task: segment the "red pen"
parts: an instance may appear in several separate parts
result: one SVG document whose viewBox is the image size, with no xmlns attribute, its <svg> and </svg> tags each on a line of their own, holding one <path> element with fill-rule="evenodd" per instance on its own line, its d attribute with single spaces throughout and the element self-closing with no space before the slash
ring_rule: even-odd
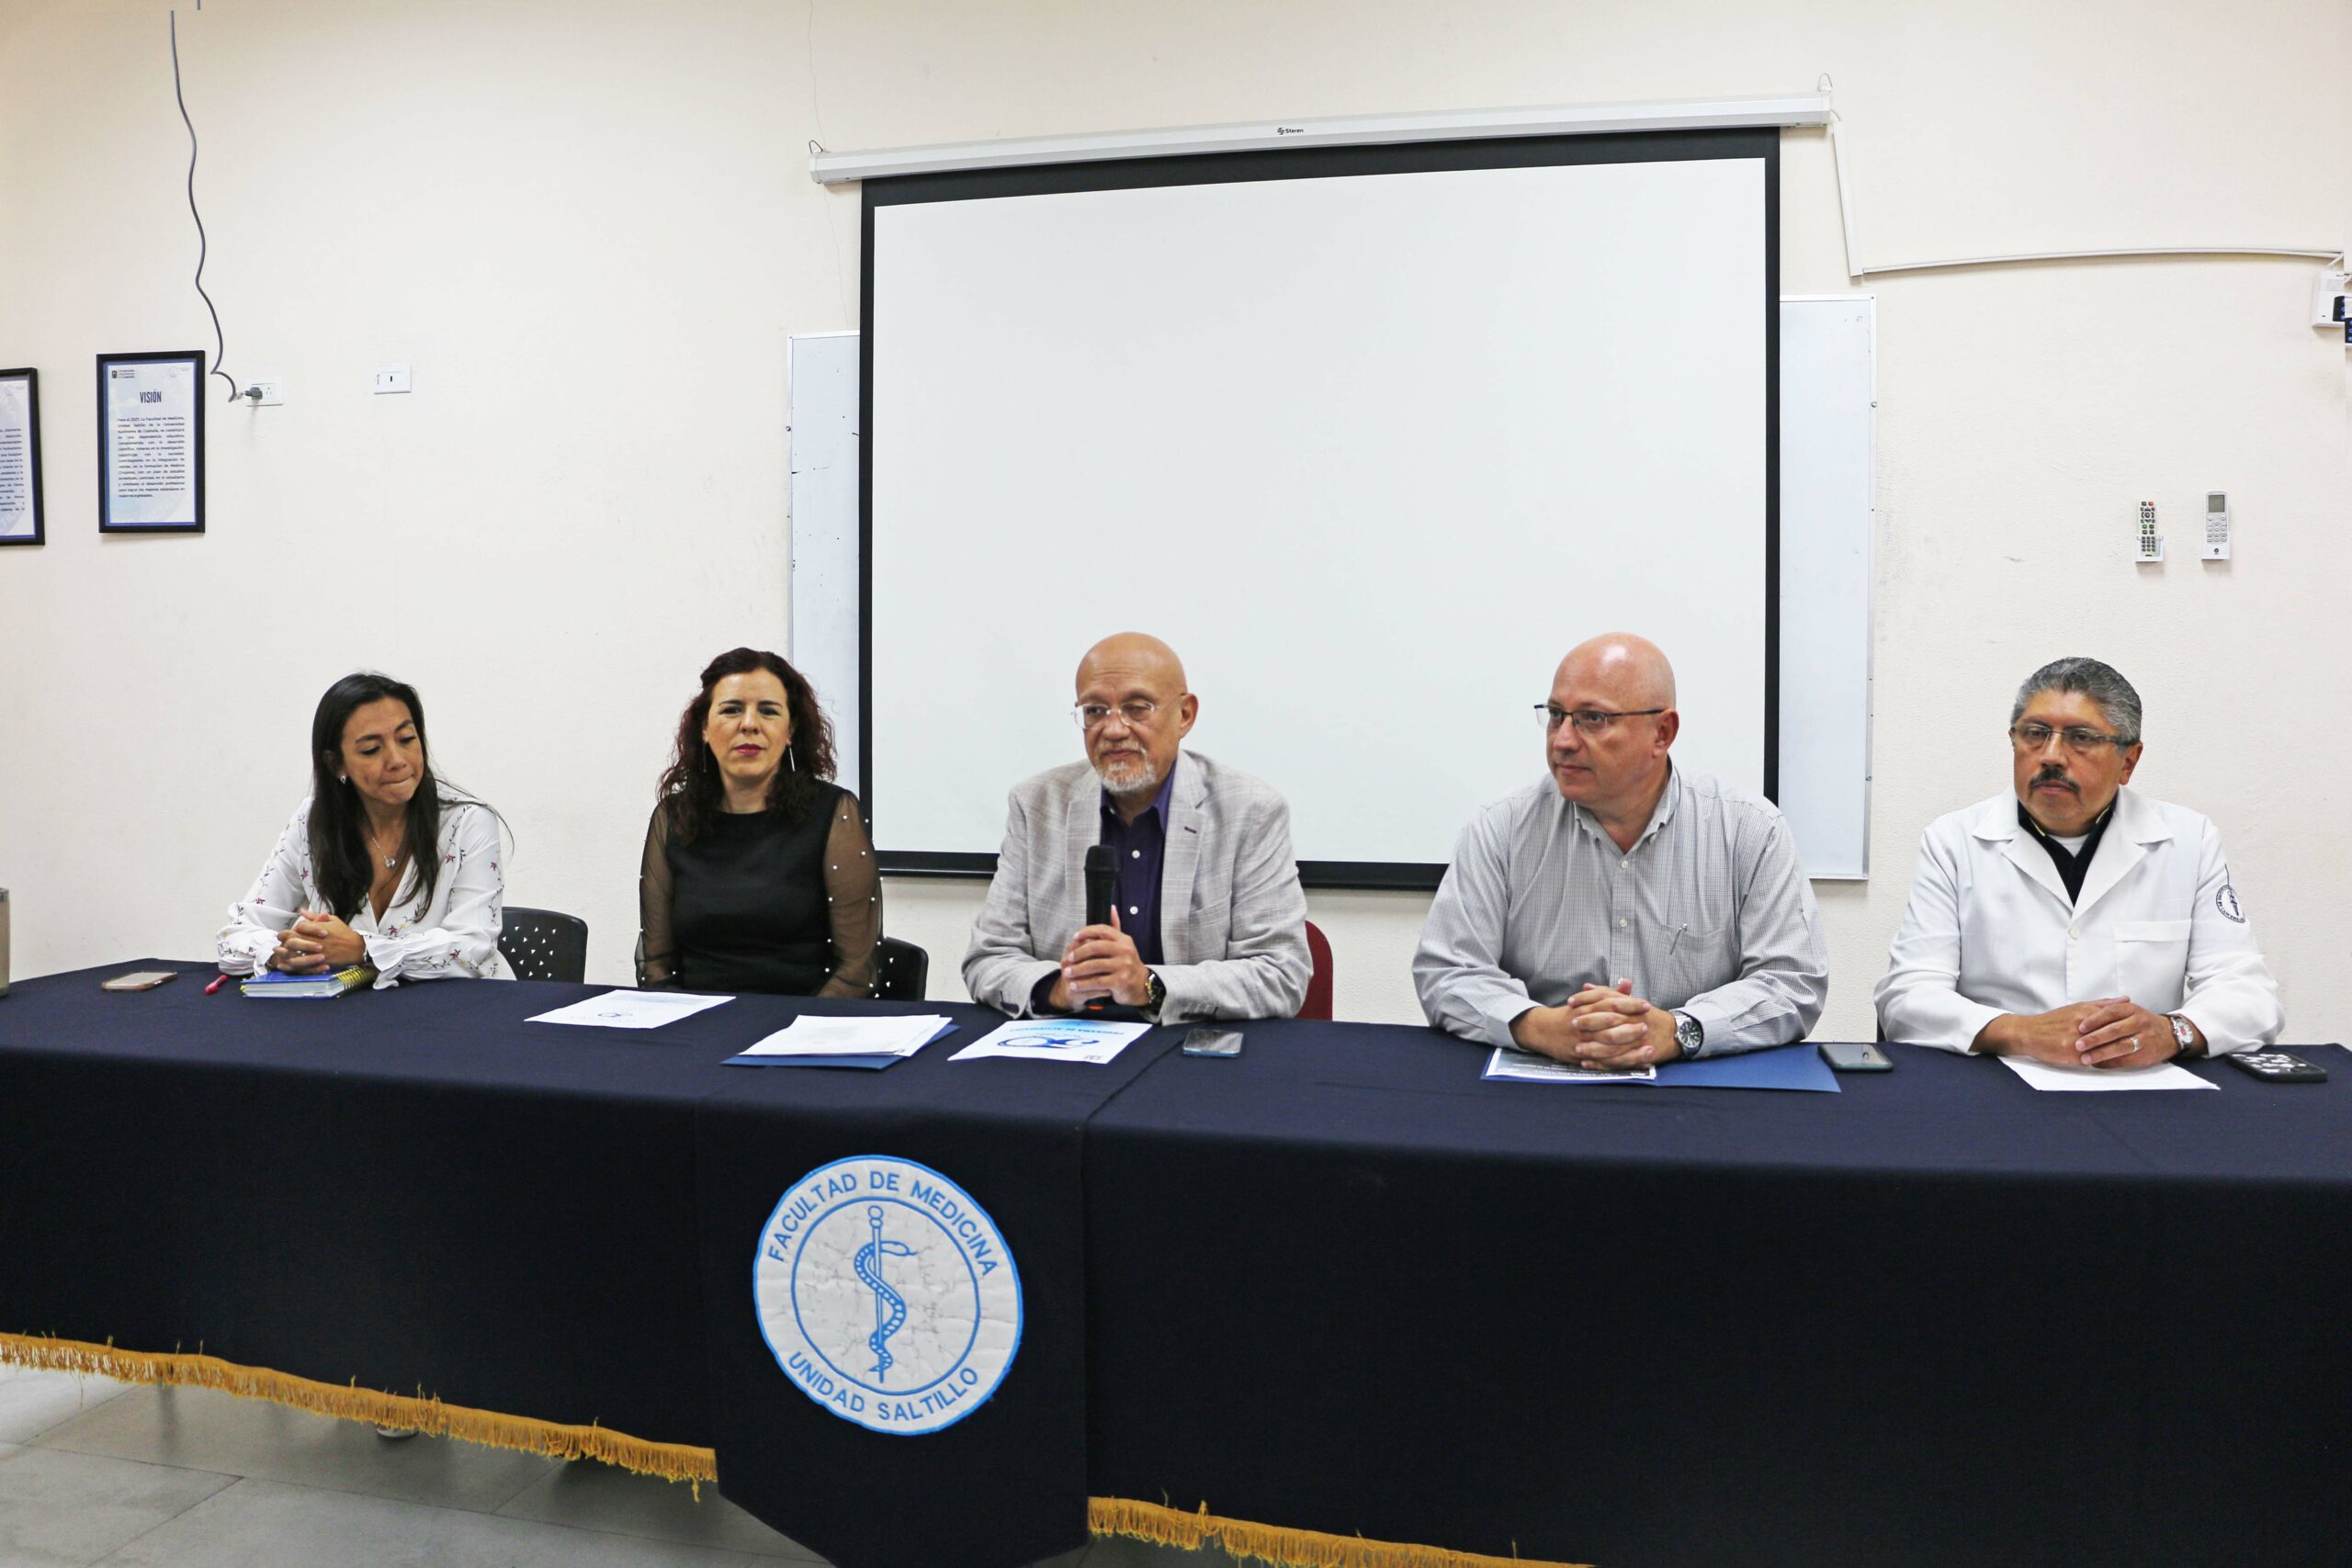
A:
<svg viewBox="0 0 2352 1568">
<path fill-rule="evenodd" d="M 204 994 L 209 996 L 217 992 L 225 983 L 230 976 L 224 973 L 215 978 L 205 989 Z"/>
</svg>

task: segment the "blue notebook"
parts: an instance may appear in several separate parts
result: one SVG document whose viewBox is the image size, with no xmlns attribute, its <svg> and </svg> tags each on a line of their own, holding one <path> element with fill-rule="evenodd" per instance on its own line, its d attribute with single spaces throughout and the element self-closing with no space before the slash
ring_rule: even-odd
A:
<svg viewBox="0 0 2352 1568">
<path fill-rule="evenodd" d="M 354 965 L 337 972 L 311 975 L 299 975 L 271 970 L 241 982 L 240 991 L 244 996 L 304 999 L 334 998 L 374 982 L 378 972 L 365 965 Z"/>
</svg>

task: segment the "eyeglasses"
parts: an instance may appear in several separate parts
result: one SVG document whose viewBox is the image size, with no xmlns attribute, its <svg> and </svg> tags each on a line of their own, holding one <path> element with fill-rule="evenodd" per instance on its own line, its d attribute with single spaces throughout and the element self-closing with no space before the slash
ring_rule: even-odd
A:
<svg viewBox="0 0 2352 1568">
<path fill-rule="evenodd" d="M 1607 732 L 1613 722 L 1623 717 L 1657 716 L 1668 710 L 1662 708 L 1615 712 L 1591 709 L 1565 710 L 1547 703 L 1533 705 L 1543 716 L 1546 734 L 1556 733 L 1564 722 L 1572 720 L 1578 733 L 1589 738 L 1598 737 Z"/>
<path fill-rule="evenodd" d="M 1129 728 L 1139 728 L 1149 723 L 1157 714 L 1159 705 L 1150 700 L 1136 699 L 1113 706 L 1102 705 L 1080 705 L 1074 706 L 1071 712 L 1074 720 L 1084 732 L 1102 727 L 1115 714 Z"/>
<path fill-rule="evenodd" d="M 2101 745 L 2126 745 L 2122 736 L 2099 732 L 2086 727 L 2069 727 L 2060 730 L 2036 721 L 2014 725 L 2008 732 L 2017 750 L 2028 753 L 2037 753 L 2044 750 L 2055 735 L 2068 752 L 2086 757 L 2095 752 Z"/>
</svg>

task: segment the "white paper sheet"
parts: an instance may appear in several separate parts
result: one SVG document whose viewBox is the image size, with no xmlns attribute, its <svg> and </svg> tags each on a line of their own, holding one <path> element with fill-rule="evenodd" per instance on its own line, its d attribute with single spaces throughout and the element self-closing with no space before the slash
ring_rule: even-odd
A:
<svg viewBox="0 0 2352 1568">
<path fill-rule="evenodd" d="M 1114 1059 L 1125 1046 L 1148 1031 L 1150 1024 L 1071 1019 L 1036 1019 L 1012 1021 L 954 1055 L 952 1061 L 989 1057 L 1013 1057 L 1102 1065 Z"/>
<path fill-rule="evenodd" d="M 675 992 L 618 989 L 532 1017 L 528 1021 L 624 1029 L 654 1029 L 735 999 L 730 996 L 714 996 Z"/>
<path fill-rule="evenodd" d="M 1600 1083 L 1653 1081 L 1657 1076 L 1655 1065 L 1634 1071 L 1602 1071 L 1569 1065 L 1532 1053 L 1498 1046 L 1492 1054 L 1481 1077 L 1487 1077 L 1556 1082 Z"/>
<path fill-rule="evenodd" d="M 910 1056 L 952 1024 L 945 1015 L 914 1015 L 900 1017 L 825 1017 L 805 1015 L 741 1053 L 748 1056 L 884 1055 L 899 1057 Z"/>
<path fill-rule="evenodd" d="M 2120 1069 L 2052 1066 L 2031 1058 L 2006 1055 L 1997 1058 L 2037 1090 L 2086 1092 L 2188 1089 L 2218 1089 L 2218 1086 L 2168 1062 L 2146 1068 Z"/>
</svg>

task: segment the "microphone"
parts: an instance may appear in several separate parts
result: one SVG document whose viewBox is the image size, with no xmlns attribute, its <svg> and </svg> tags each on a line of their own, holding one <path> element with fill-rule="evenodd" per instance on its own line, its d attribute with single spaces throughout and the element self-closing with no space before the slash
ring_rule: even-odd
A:
<svg viewBox="0 0 2352 1568">
<path fill-rule="evenodd" d="M 1086 920 L 1089 925 L 1109 925 L 1112 920 L 1112 906 L 1115 888 L 1116 872 L 1112 850 L 1104 844 L 1098 843 L 1088 847 L 1085 857 Z"/>
<path fill-rule="evenodd" d="M 1090 926 L 1105 926 L 1111 924 L 1116 876 L 1115 865 L 1112 850 L 1106 845 L 1099 843 L 1088 847 L 1085 856 L 1086 920 Z M 1105 1004 L 1105 998 L 1098 996 L 1087 999 L 1080 1010 L 1089 1012 L 1100 1011 Z"/>
</svg>

